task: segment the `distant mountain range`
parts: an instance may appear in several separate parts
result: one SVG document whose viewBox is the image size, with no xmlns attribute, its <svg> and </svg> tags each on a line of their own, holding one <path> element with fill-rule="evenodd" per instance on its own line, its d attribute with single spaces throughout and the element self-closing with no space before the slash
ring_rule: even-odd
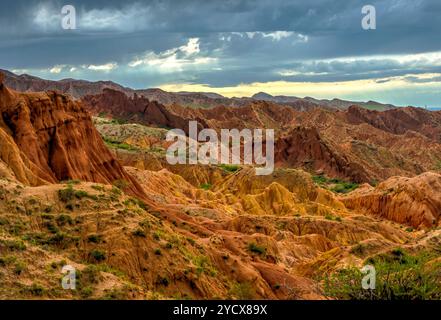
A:
<svg viewBox="0 0 441 320">
<path fill-rule="evenodd" d="M 294 107 L 298 110 L 304 111 L 319 107 L 323 107 L 333 109 L 346 109 L 353 105 L 357 105 L 367 109 L 383 111 L 395 108 L 395 106 L 390 104 L 384 104 L 374 101 L 363 102 L 342 100 L 336 98 L 331 100 L 323 99 L 317 99 L 310 97 L 301 98 L 292 96 L 273 96 L 264 92 L 260 92 L 250 97 L 239 97 L 228 98 L 216 93 L 206 92 L 169 92 L 156 88 L 137 90 L 126 87 L 111 81 L 102 81 L 92 82 L 84 80 L 69 79 L 65 79 L 57 81 L 47 80 L 26 74 L 18 75 L 9 71 L 0 69 L 5 75 L 5 84 L 9 87 L 17 91 L 24 92 L 33 92 L 53 90 L 57 90 L 63 93 L 68 94 L 76 99 L 80 99 L 88 95 L 93 95 L 100 94 L 106 88 L 123 92 L 130 97 L 137 95 L 142 96 L 152 101 L 156 101 L 165 105 L 169 105 L 178 104 L 182 106 L 196 108 L 209 108 L 220 105 L 229 106 L 241 106 L 248 105 L 257 100 L 270 101 L 278 104 L 287 105 Z"/>
<path fill-rule="evenodd" d="M 277 103 L 283 104 L 287 104 L 292 103 L 298 101 L 306 101 L 322 106 L 339 109 L 346 109 L 353 105 L 357 105 L 367 109 L 376 110 L 387 110 L 392 109 L 397 107 L 391 104 L 384 104 L 374 101 L 363 102 L 342 100 L 335 98 L 331 100 L 325 99 L 317 99 L 310 97 L 300 98 L 292 96 L 273 96 L 264 92 L 260 92 L 252 96 L 253 99 L 260 100 L 271 101 Z"/>
</svg>

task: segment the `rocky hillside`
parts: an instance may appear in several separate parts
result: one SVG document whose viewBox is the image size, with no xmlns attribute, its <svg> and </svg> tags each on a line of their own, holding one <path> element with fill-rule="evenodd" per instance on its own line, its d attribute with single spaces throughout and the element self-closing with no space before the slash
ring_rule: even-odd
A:
<svg viewBox="0 0 441 320">
<path fill-rule="evenodd" d="M 136 181 L 131 178 L 113 157 L 102 141 L 100 136 L 94 127 L 89 113 L 77 102 L 66 96 L 53 91 L 42 93 L 18 93 L 6 87 L 0 77 L 0 133 L 2 141 L 0 148 L 0 160 L 3 168 L 22 183 L 32 185 L 39 185 L 74 179 L 104 183 L 110 183 L 119 179 L 124 179 L 130 182 L 130 190 L 139 195 L 143 194 Z"/>
<path fill-rule="evenodd" d="M 283 153 L 286 164 L 267 176 L 256 176 L 254 167 L 247 166 L 217 165 L 169 166 L 163 159 L 164 129 L 100 118 L 93 120 L 82 104 L 62 94 L 50 91 L 43 93 L 19 93 L 7 88 L 0 79 L 0 267 L 0 298 L 18 299 L 330 299 L 362 296 L 358 286 L 351 287 L 340 276 L 368 263 L 376 266 L 378 283 L 399 295 L 406 287 L 404 299 L 439 299 L 441 286 L 439 197 L 441 193 L 440 174 L 427 173 L 411 178 L 390 178 L 376 187 L 347 185 L 345 181 L 308 173 L 300 168 L 287 168 L 296 165 L 295 160 L 320 155 L 325 170 L 348 170 L 348 157 L 342 160 L 329 147 L 326 135 L 334 132 L 323 123 L 314 129 L 295 129 L 285 138 L 283 126 L 301 120 L 298 114 L 278 114 L 280 106 L 260 103 L 241 111 L 220 109 L 197 113 L 206 117 L 206 125 L 218 128 L 230 122 L 236 125 L 277 125 L 284 143 L 304 144 L 304 153 Z M 77 290 L 64 290 L 61 286 L 61 270 L 67 264 L 77 269 Z M 153 121 L 152 113 L 139 111 L 146 100 L 133 97 L 130 111 Z M 336 121 L 344 121 L 344 114 L 312 113 L 309 118 L 330 116 Z M 172 115 L 187 120 L 193 113 L 183 109 Z M 156 103 L 157 110 L 173 112 Z M 349 283 L 358 283 L 357 272 Z M 110 114 L 119 110 L 109 109 Z"/>
<path fill-rule="evenodd" d="M 332 178 L 340 178 L 359 183 L 366 182 L 373 184 L 396 175 L 414 176 L 430 170 L 440 171 L 441 167 L 440 112 L 433 112 L 416 108 L 398 108 L 381 112 L 367 110 L 353 105 L 344 111 L 338 111 L 319 108 L 314 108 L 308 111 L 299 111 L 291 107 L 264 101 L 258 101 L 242 107 L 231 107 L 221 106 L 208 109 L 195 109 L 183 107 L 176 104 L 167 106 L 137 95 L 131 98 L 118 91 L 107 89 L 102 94 L 84 97 L 81 102 L 95 114 L 151 126 L 182 129 L 187 132 L 189 120 L 195 120 L 203 127 L 218 130 L 225 128 L 269 128 L 275 130 L 277 139 L 276 148 L 276 162 L 279 167 L 301 167 L 314 174 L 324 174 Z M 415 144 L 422 148 L 414 148 Z"/>
</svg>

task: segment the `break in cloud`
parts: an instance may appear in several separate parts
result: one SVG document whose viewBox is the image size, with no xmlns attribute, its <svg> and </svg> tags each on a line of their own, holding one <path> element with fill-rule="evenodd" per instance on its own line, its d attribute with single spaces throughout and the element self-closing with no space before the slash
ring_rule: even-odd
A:
<svg viewBox="0 0 441 320">
<path fill-rule="evenodd" d="M 335 97 L 360 100 L 372 99 L 402 105 L 438 106 L 441 86 L 441 41 L 439 37 L 441 2 L 437 0 L 378 0 L 368 1 L 377 8 L 377 30 L 367 31 L 361 29 L 361 9 L 366 1 L 343 1 L 321 0 L 298 1 L 270 0 L 236 0 L 220 1 L 198 0 L 180 0 L 127 1 L 103 0 L 94 1 L 78 0 L 65 2 L 61 0 L 48 1 L 6 0 L 9 10 L 0 12 L 0 67 L 20 73 L 27 73 L 51 79 L 76 78 L 91 80 L 112 80 L 135 88 L 158 87 L 171 90 L 196 90 L 213 91 L 228 95 L 251 95 L 259 91 L 277 94 L 331 98 Z M 73 4 L 77 11 L 77 30 L 62 30 L 61 25 L 61 7 L 66 4 Z"/>
</svg>

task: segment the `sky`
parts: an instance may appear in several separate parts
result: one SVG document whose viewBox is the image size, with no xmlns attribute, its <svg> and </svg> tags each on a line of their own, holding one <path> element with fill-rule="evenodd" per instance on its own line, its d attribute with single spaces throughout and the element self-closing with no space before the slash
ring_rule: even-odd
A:
<svg viewBox="0 0 441 320">
<path fill-rule="evenodd" d="M 0 11 L 0 67 L 21 74 L 25 73 L 53 80 L 68 78 L 91 80 L 111 80 L 136 89 L 157 87 L 170 91 L 196 91 L 215 92 L 228 96 L 250 96 L 261 91 L 275 95 L 310 96 L 317 98 L 338 98 L 359 101 L 373 100 L 401 105 L 441 107 L 441 0 L 307 0 L 154 0 L 150 1 L 80 0 L 2 0 L 2 6 L 9 9 Z M 71 4 L 76 10 L 76 29 L 62 29 L 62 7 Z M 376 29 L 366 30 L 362 26 L 362 19 L 367 15 L 361 11 L 365 5 L 373 5 L 376 15 Z"/>
</svg>

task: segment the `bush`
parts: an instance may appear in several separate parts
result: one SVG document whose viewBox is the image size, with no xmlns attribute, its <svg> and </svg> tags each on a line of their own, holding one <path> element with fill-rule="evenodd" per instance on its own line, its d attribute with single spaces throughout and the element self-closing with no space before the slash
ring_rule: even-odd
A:
<svg viewBox="0 0 441 320">
<path fill-rule="evenodd" d="M 23 293 L 28 293 L 34 296 L 38 296 L 38 297 L 42 296 L 45 292 L 46 291 L 44 287 L 38 284 L 33 283 L 32 285 L 24 288 L 22 290 Z"/>
<path fill-rule="evenodd" d="M 95 234 L 93 234 L 88 236 L 88 242 L 92 243 L 96 243 L 97 244 L 101 242 L 102 240 L 102 239 L 101 235 Z"/>
<path fill-rule="evenodd" d="M 365 260 L 365 264 L 370 264 L 374 266 L 376 270 L 376 288 L 373 290 L 366 290 L 362 288 L 361 283 L 364 276 L 358 268 L 348 268 L 337 271 L 324 279 L 324 287 L 325 295 L 338 299 L 373 300 L 429 300 L 433 299 L 437 300 L 441 299 L 441 262 L 429 263 L 428 262 L 435 259 L 437 255 L 422 252 L 415 256 L 410 255 L 400 248 L 396 248 L 388 253 L 383 253 Z"/>
<path fill-rule="evenodd" d="M 356 189 L 359 185 L 356 183 L 351 182 L 347 182 L 337 178 L 327 178 L 326 176 L 322 175 L 315 175 L 317 176 L 312 176 L 312 179 L 315 183 L 324 188 L 327 188 L 332 191 L 336 193 L 347 193 L 352 191 Z"/>
<path fill-rule="evenodd" d="M 240 166 L 239 165 L 229 164 L 221 164 L 218 166 L 224 170 L 224 171 L 228 172 L 233 173 L 239 170 L 240 168 Z"/>
<path fill-rule="evenodd" d="M 100 250 L 96 249 L 95 249 L 91 251 L 90 254 L 93 259 L 98 262 L 103 261 L 106 259 L 106 256 L 104 252 Z"/>
<path fill-rule="evenodd" d="M 13 251 L 22 251 L 26 250 L 26 246 L 23 241 L 19 240 L 0 240 L 0 248 L 2 247 L 6 247 L 8 250 Z"/>
<path fill-rule="evenodd" d="M 331 191 L 333 191 L 337 193 L 348 193 L 358 188 L 359 185 L 355 183 L 349 182 L 342 182 L 335 185 L 335 186 L 331 188 Z"/>
<path fill-rule="evenodd" d="M 213 186 L 209 183 L 205 183 L 201 185 L 200 188 L 204 190 L 208 190 L 207 191 L 211 189 L 212 187 Z"/>
<path fill-rule="evenodd" d="M 212 265 L 208 257 L 204 256 L 197 256 L 193 261 L 193 262 L 196 266 L 196 271 L 198 275 L 205 273 L 211 276 L 216 276 L 217 272 L 217 271 Z"/>
<path fill-rule="evenodd" d="M 118 179 L 113 182 L 113 186 L 117 187 L 119 189 L 124 190 L 126 188 L 130 185 L 129 182 L 123 179 Z"/>
<path fill-rule="evenodd" d="M 146 233 L 141 229 L 137 229 L 131 233 L 133 234 L 133 235 L 137 237 L 141 237 L 145 238 L 146 237 Z"/>
<path fill-rule="evenodd" d="M 259 246 L 258 245 L 254 243 L 250 243 L 248 246 L 248 250 L 254 253 L 260 254 L 261 255 L 265 255 L 266 253 L 266 248 Z"/>
<path fill-rule="evenodd" d="M 252 286 L 249 282 L 246 282 L 242 283 L 235 283 L 231 288 L 228 293 L 234 298 L 241 300 L 250 300 L 254 298 L 255 294 L 254 290 Z"/>
<path fill-rule="evenodd" d="M 72 225 L 73 223 L 73 222 L 72 218 L 68 215 L 64 214 L 60 214 L 56 219 L 57 225 L 62 226 L 66 225 L 67 224 Z"/>
<path fill-rule="evenodd" d="M 75 192 L 72 186 L 73 185 L 68 185 L 68 187 L 64 189 L 60 189 L 58 192 L 58 194 L 59 200 L 65 203 L 69 202 L 70 201 L 74 198 L 75 194 Z"/>
<path fill-rule="evenodd" d="M 20 275 L 26 268 L 26 264 L 22 261 L 17 261 L 14 266 L 14 273 L 18 275 Z"/>
</svg>

